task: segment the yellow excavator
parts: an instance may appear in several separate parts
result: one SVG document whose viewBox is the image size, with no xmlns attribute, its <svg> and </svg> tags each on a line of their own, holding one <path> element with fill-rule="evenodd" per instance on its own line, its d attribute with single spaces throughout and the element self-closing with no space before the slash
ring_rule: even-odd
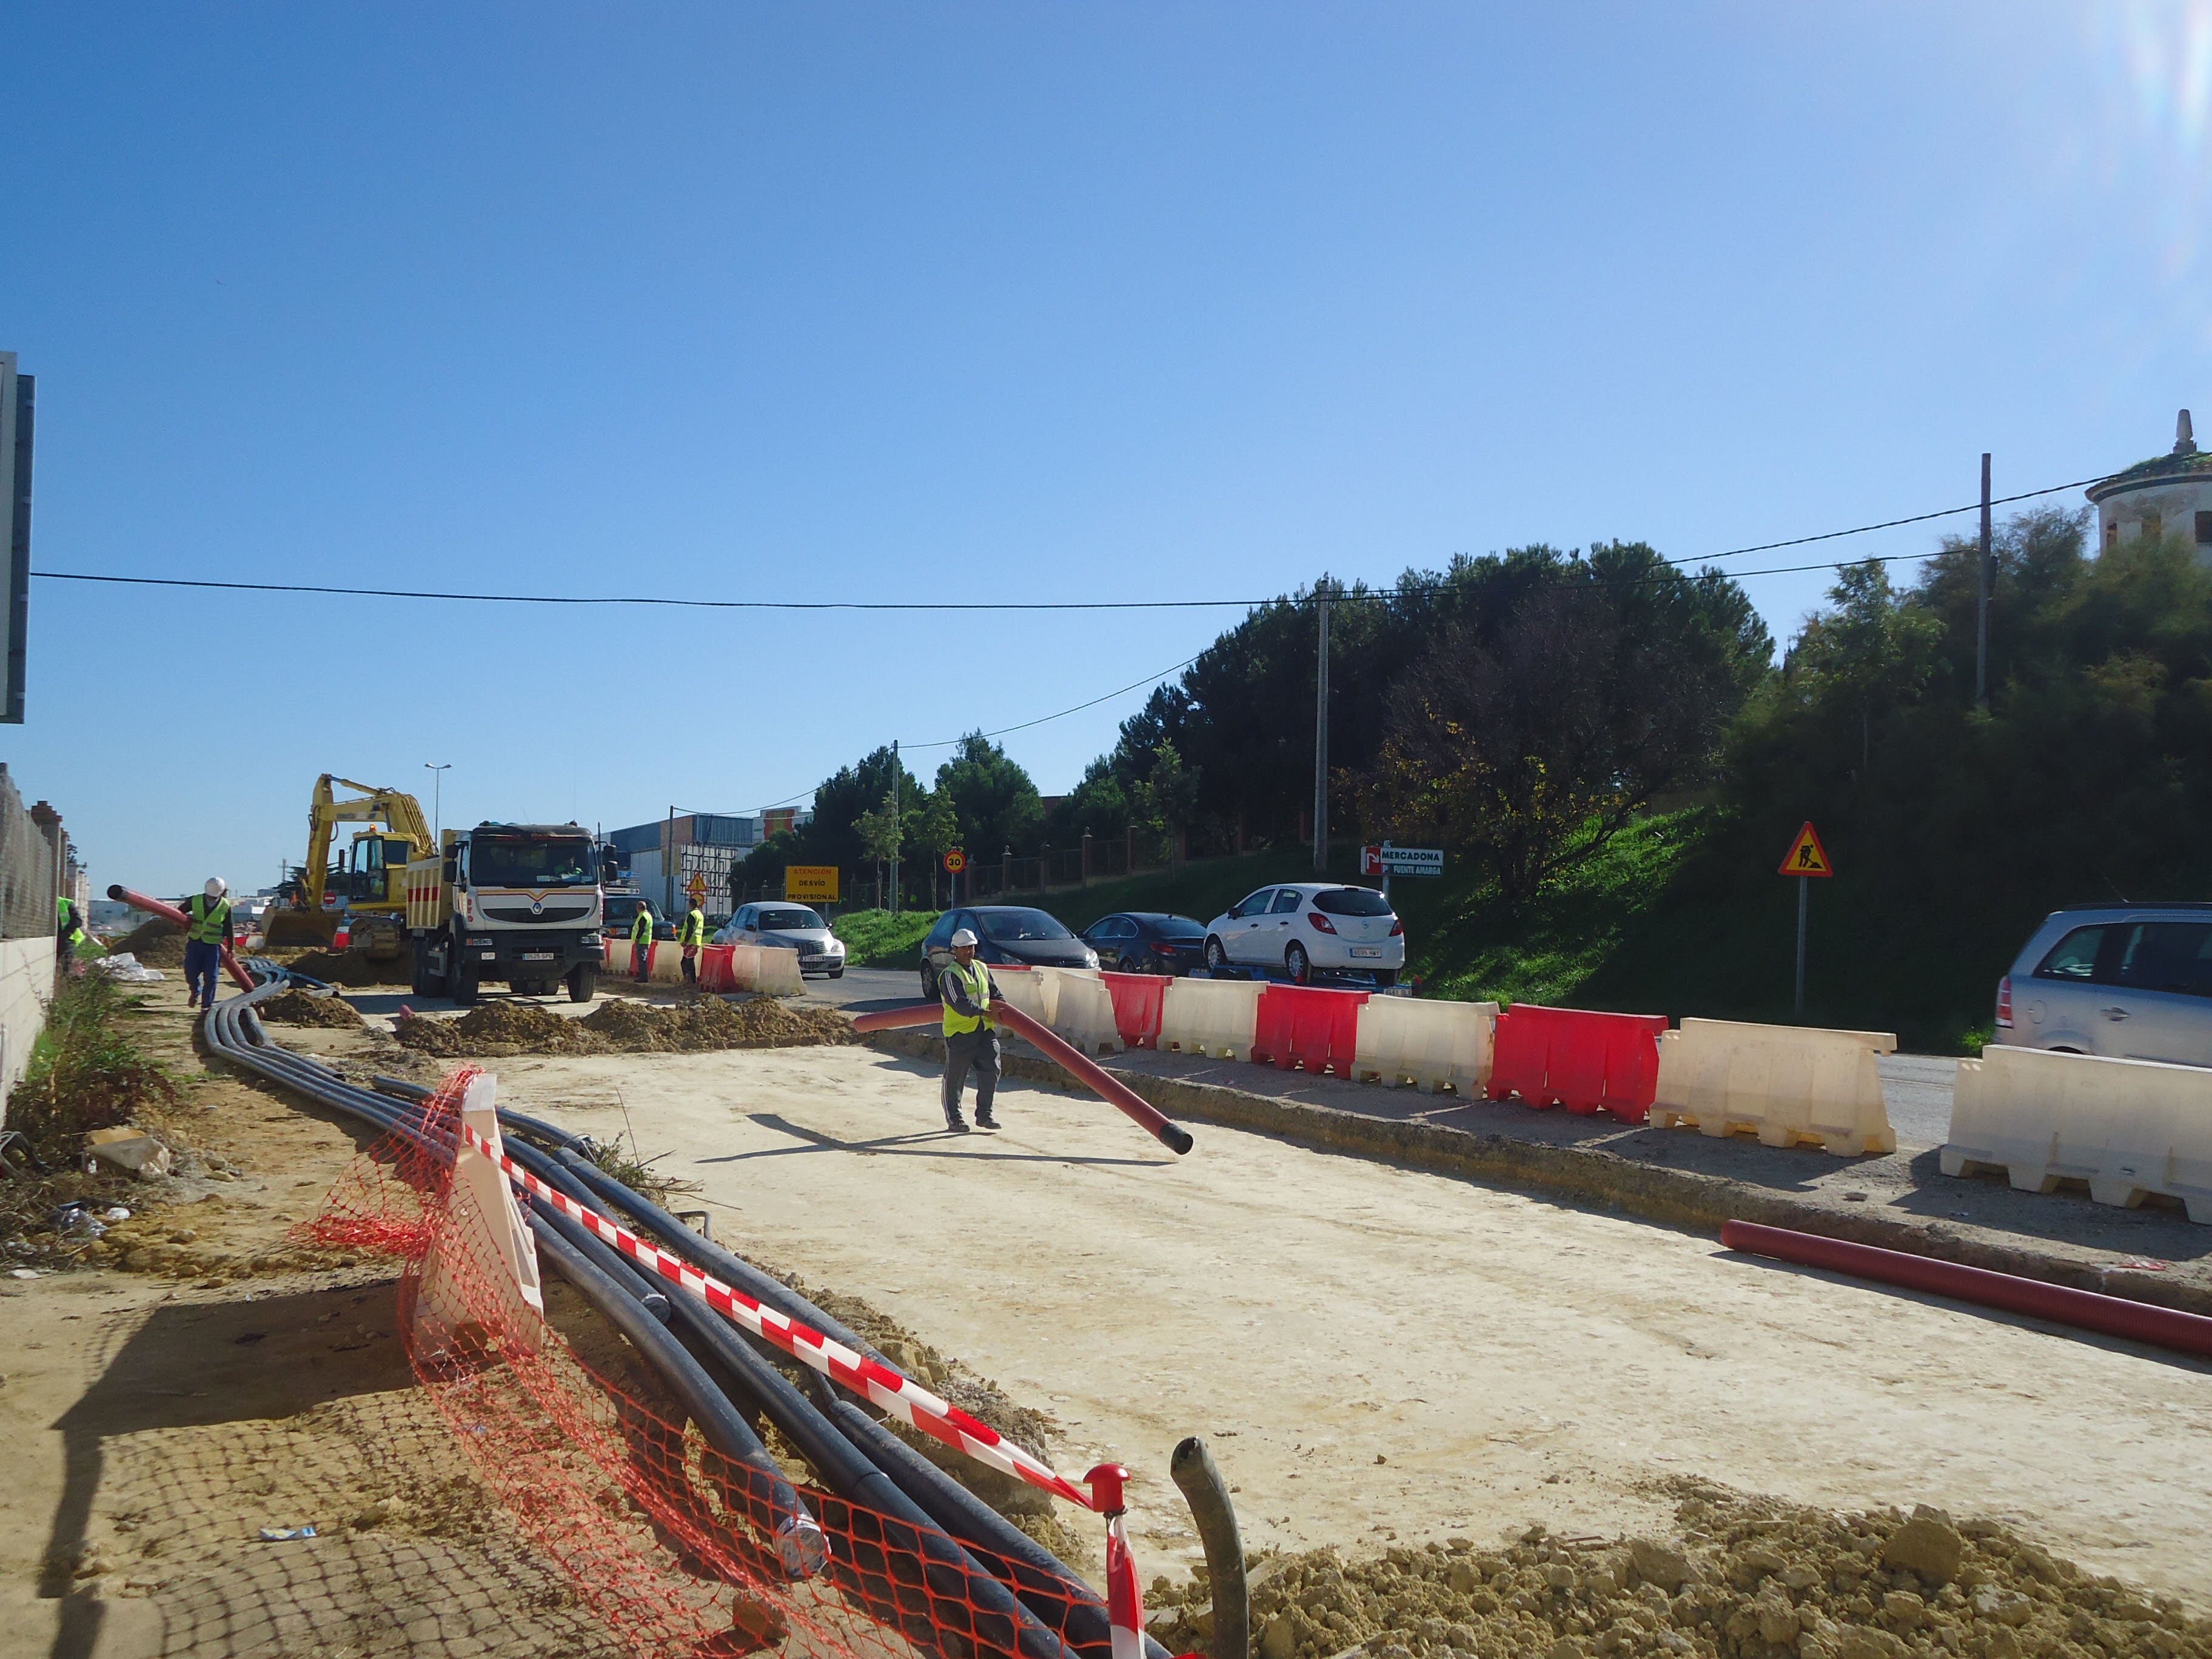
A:
<svg viewBox="0 0 2212 1659">
<path fill-rule="evenodd" d="M 394 960 L 411 944 L 405 928 L 404 868 L 409 861 L 430 857 L 434 842 L 416 798 L 402 791 L 368 786 L 325 774 L 318 778 L 311 804 L 308 850 L 289 903 L 271 909 L 265 934 L 268 945 L 331 945 L 342 919 L 350 918 L 349 948 L 377 961 Z M 337 825 L 349 823 L 372 826 L 355 833 L 347 857 L 334 864 L 330 858 Z M 337 799 L 334 786 L 358 792 L 354 799 Z"/>
</svg>

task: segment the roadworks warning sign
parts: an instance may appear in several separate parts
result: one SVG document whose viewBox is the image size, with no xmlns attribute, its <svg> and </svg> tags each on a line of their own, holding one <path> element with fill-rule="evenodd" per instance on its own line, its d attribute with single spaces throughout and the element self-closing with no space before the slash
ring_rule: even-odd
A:
<svg viewBox="0 0 2212 1659">
<path fill-rule="evenodd" d="M 1827 878 L 1834 872 L 1814 825 L 1808 821 L 1798 833 L 1778 872 L 1786 876 Z"/>
</svg>

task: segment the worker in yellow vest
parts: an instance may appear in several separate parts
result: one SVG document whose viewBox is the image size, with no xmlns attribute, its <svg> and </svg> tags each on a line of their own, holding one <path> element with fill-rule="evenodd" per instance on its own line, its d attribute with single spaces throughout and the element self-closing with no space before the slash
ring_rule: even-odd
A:
<svg viewBox="0 0 2212 1659">
<path fill-rule="evenodd" d="M 998 992 L 987 965 L 976 959 L 977 936 L 969 929 L 961 928 L 951 936 L 953 963 L 939 973 L 937 983 L 943 1006 L 942 1027 L 947 1050 L 942 1097 L 947 1132 L 964 1134 L 969 1130 L 960 1112 L 966 1078 L 972 1068 L 976 1079 L 976 1127 L 994 1132 L 1000 1127 L 992 1110 L 1000 1066 L 1000 1036 L 990 1010 Z"/>
<path fill-rule="evenodd" d="M 648 980 L 654 925 L 649 902 L 641 898 L 630 933 L 633 951 L 632 975 L 639 983 Z"/>
<path fill-rule="evenodd" d="M 679 927 L 679 943 L 682 952 L 681 966 L 684 982 L 688 985 L 696 985 L 698 955 L 706 940 L 706 917 L 700 903 L 695 897 Z"/>
<path fill-rule="evenodd" d="M 233 927 L 226 880 L 212 876 L 204 884 L 203 893 L 189 896 L 184 906 L 188 923 L 184 965 L 188 988 L 188 1007 L 211 1008 L 223 949 L 233 942 Z"/>
</svg>

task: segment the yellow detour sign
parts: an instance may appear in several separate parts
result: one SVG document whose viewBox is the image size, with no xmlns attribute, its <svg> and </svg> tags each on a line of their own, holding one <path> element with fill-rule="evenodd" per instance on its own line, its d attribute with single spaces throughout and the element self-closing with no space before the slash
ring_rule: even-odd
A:
<svg viewBox="0 0 2212 1659">
<path fill-rule="evenodd" d="M 839 898 L 839 869 L 836 866 L 787 866 L 785 881 L 787 899 L 833 902 Z"/>
<path fill-rule="evenodd" d="M 957 848 L 947 850 L 943 856 L 943 866 L 948 873 L 958 874 L 965 869 L 967 863 L 963 849 Z"/>
<path fill-rule="evenodd" d="M 1803 824 L 1778 872 L 1787 876 L 1829 878 L 1832 876 L 1833 871 L 1825 849 L 1813 825 L 1808 822 Z"/>
</svg>

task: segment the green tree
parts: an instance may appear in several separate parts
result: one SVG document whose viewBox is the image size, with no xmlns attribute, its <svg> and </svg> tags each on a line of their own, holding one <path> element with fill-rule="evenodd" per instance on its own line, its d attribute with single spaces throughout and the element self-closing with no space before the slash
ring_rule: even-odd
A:
<svg viewBox="0 0 2212 1659">
<path fill-rule="evenodd" d="M 884 871 L 900 860 L 902 835 L 902 816 L 887 792 L 879 807 L 859 815 L 853 825 L 865 857 L 876 866 L 878 907 L 884 905 L 889 895 L 884 875 Z"/>
<path fill-rule="evenodd" d="M 908 839 L 927 858 L 932 909 L 939 908 L 939 886 L 944 854 L 958 843 L 959 826 L 951 799 L 943 789 L 927 792 L 908 815 Z"/>
<path fill-rule="evenodd" d="M 963 738 L 954 755 L 939 768 L 935 790 L 947 797 L 970 859 L 996 859 L 1006 848 L 1025 852 L 1032 844 L 1045 817 L 1041 799 L 1028 773 L 978 732 Z"/>
<path fill-rule="evenodd" d="M 1145 779 L 1134 787 L 1131 821 L 1145 835 L 1155 859 L 1166 860 L 1174 854 L 1179 833 L 1189 827 L 1197 807 L 1200 779 L 1197 771 L 1185 767 L 1173 743 L 1163 740 L 1152 750 L 1152 764 Z"/>
</svg>

